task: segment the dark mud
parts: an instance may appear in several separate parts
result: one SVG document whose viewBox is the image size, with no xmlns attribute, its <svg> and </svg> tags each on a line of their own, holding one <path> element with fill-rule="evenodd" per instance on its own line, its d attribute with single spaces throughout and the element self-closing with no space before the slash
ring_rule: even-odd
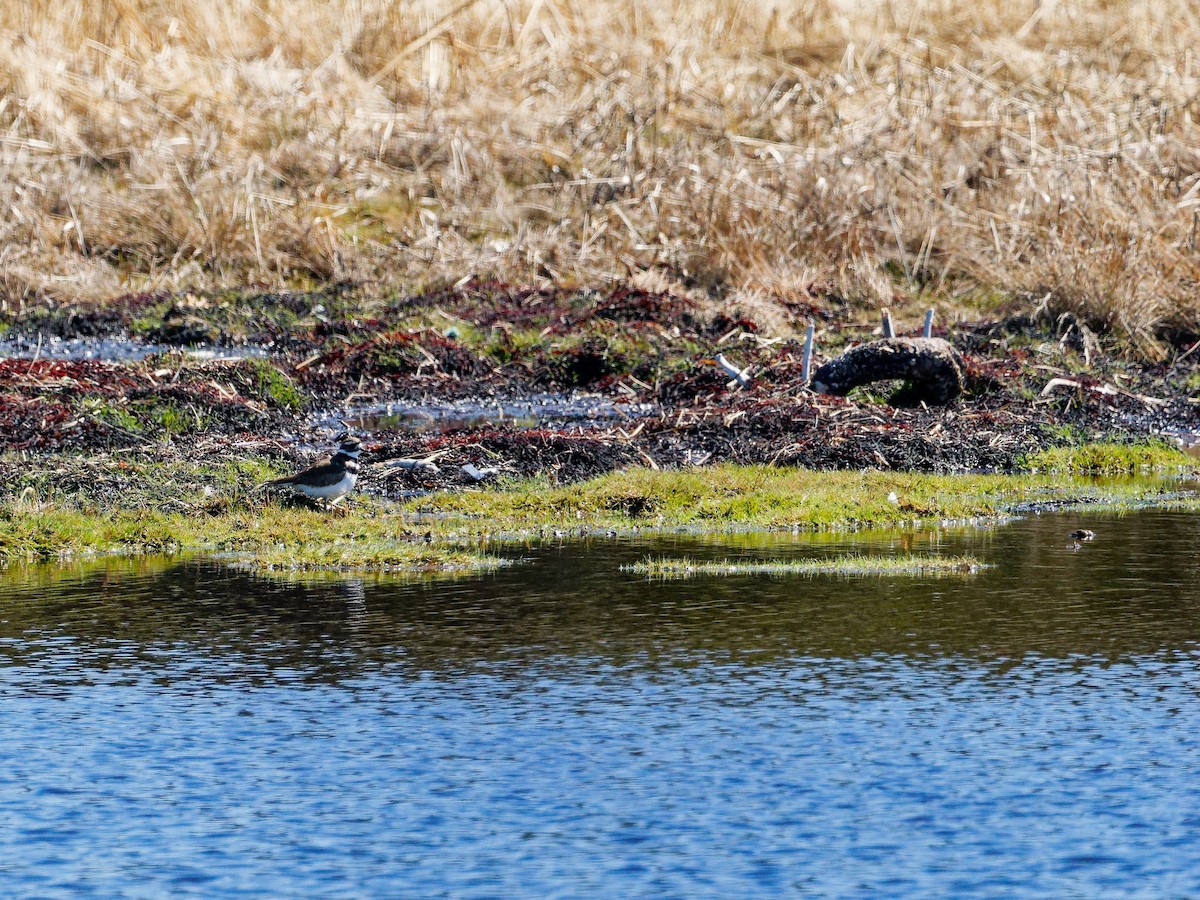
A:
<svg viewBox="0 0 1200 900">
<path fill-rule="evenodd" d="M 1026 454 L 1054 445 L 1199 432 L 1200 354 L 1180 353 L 1172 364 L 1136 365 L 1109 353 L 1095 336 L 1052 321 L 1015 320 L 939 329 L 965 359 L 964 393 L 945 405 L 889 406 L 889 385 L 867 386 L 843 398 L 814 393 L 801 382 L 799 342 L 764 338 L 765 329 L 750 317 L 704 310 L 687 298 L 626 288 L 605 291 L 528 289 L 476 281 L 419 295 L 378 297 L 339 287 L 316 293 L 153 295 L 120 298 L 99 309 L 35 309 L 1 323 L 26 342 L 127 340 L 155 347 L 117 359 L 0 359 L 0 449 L 40 454 L 136 452 L 185 455 L 202 440 L 207 448 L 299 460 L 309 448 L 326 443 L 345 417 L 364 431 L 368 462 L 429 457 L 437 469 L 367 468 L 366 487 L 392 492 L 476 483 L 460 468 L 466 464 L 566 483 L 631 464 L 670 468 L 728 461 L 828 468 L 868 468 L 947 472 L 1013 470 Z M 818 363 L 871 334 L 842 307 L 819 316 Z M 565 415 L 533 400 L 550 396 L 578 404 L 581 391 L 605 414 Z M 262 359 L 202 359 L 185 351 L 215 347 L 266 352 Z M 711 362 L 717 352 L 752 372 L 749 385 L 729 388 L 729 376 Z M 361 410 L 384 410 L 368 422 Z"/>
</svg>

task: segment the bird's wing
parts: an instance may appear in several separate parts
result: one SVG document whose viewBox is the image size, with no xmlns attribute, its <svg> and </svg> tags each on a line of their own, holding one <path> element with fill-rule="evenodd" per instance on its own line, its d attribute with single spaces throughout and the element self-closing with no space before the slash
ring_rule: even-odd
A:
<svg viewBox="0 0 1200 900">
<path fill-rule="evenodd" d="M 334 484 L 341 480 L 345 473 L 344 467 L 334 465 L 331 459 L 327 457 L 313 466 L 287 477 L 268 482 L 267 485 L 280 485 L 293 484 L 300 482 L 317 486 L 321 486 Z"/>
</svg>

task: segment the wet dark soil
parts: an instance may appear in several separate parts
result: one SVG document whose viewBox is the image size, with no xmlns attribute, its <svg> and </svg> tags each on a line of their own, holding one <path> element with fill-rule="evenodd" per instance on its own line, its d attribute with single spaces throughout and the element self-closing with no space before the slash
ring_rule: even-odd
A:
<svg viewBox="0 0 1200 900">
<path fill-rule="evenodd" d="M 474 281 L 417 295 L 376 296 L 339 287 L 319 292 L 129 296 L 96 308 L 33 308 L 0 324 L 12 335 L 84 339 L 129 336 L 173 348 L 140 360 L 0 359 L 0 451 L 107 453 L 124 450 L 187 453 L 189 446 L 262 447 L 296 459 L 332 438 L 327 411 L 377 404 L 478 404 L 479 416 L 445 428 L 386 427 L 366 435 L 367 462 L 430 457 L 438 468 L 377 468 L 367 485 L 397 491 L 475 483 L 461 465 L 570 481 L 629 465 L 676 467 L 730 461 L 830 468 L 873 468 L 947 472 L 1012 470 L 1024 455 L 1047 446 L 1101 440 L 1140 440 L 1156 434 L 1200 431 L 1200 354 L 1179 353 L 1174 361 L 1152 366 L 1128 362 L 1067 323 L 1029 319 L 961 324 L 938 330 L 966 360 L 965 392 L 945 405 L 889 406 L 894 384 L 860 388 L 845 398 L 813 393 L 802 381 L 798 341 L 766 337 L 767 328 L 747 315 L 704 310 L 689 298 L 622 287 L 604 290 L 532 289 Z M 495 399 L 580 391 L 601 395 L 617 414 L 565 421 L 488 417 Z M 842 307 L 818 317 L 818 363 L 870 337 L 869 318 Z M 261 347 L 269 353 L 262 359 L 214 360 L 190 356 L 191 348 L 213 344 Z M 712 361 L 717 352 L 751 373 L 749 385 L 741 386 Z M 797 310 L 797 326 L 814 311 Z"/>
</svg>

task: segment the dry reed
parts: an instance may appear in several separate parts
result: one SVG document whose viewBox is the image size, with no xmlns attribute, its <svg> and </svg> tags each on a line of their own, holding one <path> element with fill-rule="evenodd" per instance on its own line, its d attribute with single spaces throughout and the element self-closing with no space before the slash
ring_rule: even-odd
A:
<svg viewBox="0 0 1200 900">
<path fill-rule="evenodd" d="M 28 0 L 0 5 L 0 305 L 73 302 L 152 288 L 291 286 L 345 279 L 402 288 L 469 276 L 590 283 L 628 279 L 750 309 L 786 329 L 796 308 L 845 300 L 858 309 L 935 302 L 945 311 L 1043 306 L 1053 313 L 1070 311 L 1148 356 L 1161 355 L 1169 338 L 1199 333 L 1197 229 L 1200 218 L 1200 16 L 1183 0 L 982 3 L 849 0 L 754 3 L 735 0 L 415 0 Z"/>
</svg>

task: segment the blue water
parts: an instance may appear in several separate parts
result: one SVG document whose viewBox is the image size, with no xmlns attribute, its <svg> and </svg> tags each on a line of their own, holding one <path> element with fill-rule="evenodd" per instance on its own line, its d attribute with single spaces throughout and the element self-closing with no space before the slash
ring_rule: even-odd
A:
<svg viewBox="0 0 1200 900">
<path fill-rule="evenodd" d="M 996 565 L 977 577 L 948 579 L 718 579 L 654 585 L 616 572 L 616 565 L 648 549 L 610 541 L 530 551 L 531 561 L 497 576 L 452 584 L 270 582 L 202 563 L 132 563 L 11 573 L 0 589 L 0 896 L 474 896 L 1187 896 L 1200 892 L 1199 608 L 1192 557 L 1200 531 L 1186 516 L 1147 513 L 1087 520 L 1100 537 L 1080 551 L 1059 538 L 1073 522 L 1053 517 L 937 538 L 938 550 L 975 553 Z M 783 536 L 727 546 L 679 538 L 674 549 L 720 556 L 806 555 L 838 548 Z M 869 535 L 856 543 L 878 552 L 912 539 Z"/>
</svg>

